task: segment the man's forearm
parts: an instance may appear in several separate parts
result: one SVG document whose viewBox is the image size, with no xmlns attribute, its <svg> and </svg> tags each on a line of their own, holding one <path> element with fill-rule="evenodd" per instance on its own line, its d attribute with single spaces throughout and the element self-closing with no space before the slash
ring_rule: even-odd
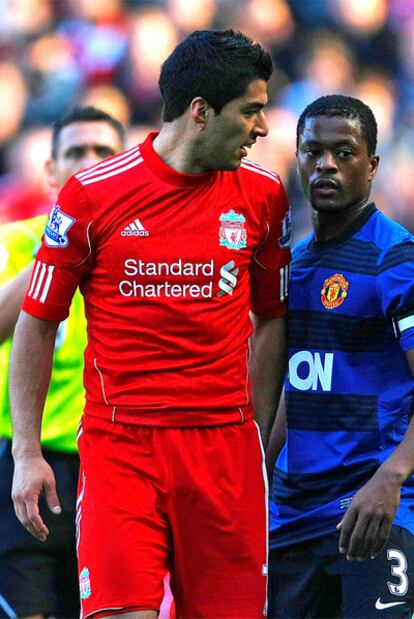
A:
<svg viewBox="0 0 414 619">
<path fill-rule="evenodd" d="M 284 393 L 282 392 L 278 407 L 270 434 L 269 440 L 266 451 L 266 470 L 267 468 L 269 482 L 271 483 L 273 475 L 273 471 L 275 463 L 284 445 L 286 438 L 286 406 Z"/>
<path fill-rule="evenodd" d="M 389 476 L 394 479 L 396 484 L 402 484 L 408 477 L 414 473 L 414 413 L 407 429 L 403 440 L 400 444 L 384 463 L 380 467 L 379 471 Z M 405 352 L 411 372 L 414 378 L 414 349 Z"/>
<path fill-rule="evenodd" d="M 53 360 L 54 344 L 58 323 L 42 321 L 22 312 L 16 326 L 10 363 L 9 390 L 13 429 L 13 454 L 17 456 L 22 455 L 36 455 L 40 453 L 40 439 L 42 412 L 48 388 Z"/>
<path fill-rule="evenodd" d="M 250 369 L 253 391 L 253 403 L 255 414 L 255 418 L 260 428 L 263 444 L 266 449 L 280 396 L 286 371 L 287 359 L 287 327 L 285 318 L 265 319 L 252 315 L 252 320 L 254 327 L 254 332 L 251 337 L 250 342 L 251 353 L 250 360 Z"/>
</svg>

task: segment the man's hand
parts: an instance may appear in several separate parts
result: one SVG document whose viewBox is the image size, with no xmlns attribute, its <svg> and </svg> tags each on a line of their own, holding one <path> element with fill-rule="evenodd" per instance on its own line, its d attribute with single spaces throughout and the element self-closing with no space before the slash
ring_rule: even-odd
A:
<svg viewBox="0 0 414 619">
<path fill-rule="evenodd" d="M 12 490 L 12 496 L 15 512 L 22 525 L 35 537 L 41 541 L 45 541 L 49 533 L 49 531 L 42 519 L 39 512 L 39 496 L 44 491 L 48 506 L 52 513 L 57 514 L 61 514 L 61 509 L 56 491 L 56 485 L 54 473 L 49 465 L 42 456 L 34 456 L 32 457 L 22 457 L 15 460 L 15 465 Z"/>
<path fill-rule="evenodd" d="M 401 483 L 380 468 L 376 473 L 354 496 L 344 517 L 337 527 L 340 531 L 339 546 L 339 553 L 346 554 L 347 560 L 364 560 L 375 557 L 382 549 L 387 541 L 396 512 L 400 502 Z"/>
</svg>

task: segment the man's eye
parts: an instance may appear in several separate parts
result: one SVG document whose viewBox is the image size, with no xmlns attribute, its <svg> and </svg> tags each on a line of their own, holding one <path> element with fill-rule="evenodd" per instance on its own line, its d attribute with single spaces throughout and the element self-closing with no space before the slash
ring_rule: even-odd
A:
<svg viewBox="0 0 414 619">
<path fill-rule="evenodd" d="M 348 150 L 339 150 L 337 154 L 339 158 L 344 159 L 346 159 L 350 157 L 352 153 Z"/>
<path fill-rule="evenodd" d="M 82 157 L 84 153 L 84 150 L 81 148 L 72 148 L 67 151 L 66 156 L 68 158 L 78 159 Z"/>
<path fill-rule="evenodd" d="M 111 156 L 115 154 L 115 152 L 112 148 L 108 147 L 98 147 L 97 149 L 97 153 L 99 157 L 106 158 Z"/>
</svg>

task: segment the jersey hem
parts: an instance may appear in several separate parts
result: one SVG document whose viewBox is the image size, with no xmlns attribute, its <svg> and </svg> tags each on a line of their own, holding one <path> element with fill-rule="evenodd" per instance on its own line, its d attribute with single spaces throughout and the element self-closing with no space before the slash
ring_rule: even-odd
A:
<svg viewBox="0 0 414 619">
<path fill-rule="evenodd" d="M 195 410 L 144 411 L 131 407 L 125 407 L 89 402 L 85 408 L 85 414 L 94 417 L 98 417 L 112 422 L 144 426 L 161 427 L 165 428 L 174 427 L 180 427 L 184 428 L 195 427 L 216 426 L 232 424 L 243 424 L 253 418 L 253 407 L 249 404 L 243 407 L 235 407 L 213 411 L 203 409 Z"/>
<path fill-rule="evenodd" d="M 339 533 L 335 524 L 330 523 L 330 524 L 321 529 L 307 532 L 303 532 L 303 534 L 294 536 L 286 534 L 279 534 L 277 530 L 271 531 L 270 535 L 269 546 L 270 550 L 277 550 L 284 547 L 293 546 L 309 542 L 318 538 L 335 533 Z M 336 522 L 337 522 L 341 519 L 339 518 Z"/>
</svg>

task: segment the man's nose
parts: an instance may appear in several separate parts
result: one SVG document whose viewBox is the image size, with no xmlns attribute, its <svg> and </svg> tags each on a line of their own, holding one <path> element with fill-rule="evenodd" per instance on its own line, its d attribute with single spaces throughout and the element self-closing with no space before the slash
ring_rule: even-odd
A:
<svg viewBox="0 0 414 619">
<path fill-rule="evenodd" d="M 269 130 L 267 122 L 265 115 L 263 111 L 260 111 L 257 122 L 255 127 L 255 131 L 257 135 L 261 137 L 265 137 L 268 134 Z"/>
<path fill-rule="evenodd" d="M 317 161 L 317 170 L 321 172 L 324 171 L 333 171 L 337 170 L 337 165 L 334 155 L 329 151 L 324 151 L 319 157 Z"/>
</svg>

